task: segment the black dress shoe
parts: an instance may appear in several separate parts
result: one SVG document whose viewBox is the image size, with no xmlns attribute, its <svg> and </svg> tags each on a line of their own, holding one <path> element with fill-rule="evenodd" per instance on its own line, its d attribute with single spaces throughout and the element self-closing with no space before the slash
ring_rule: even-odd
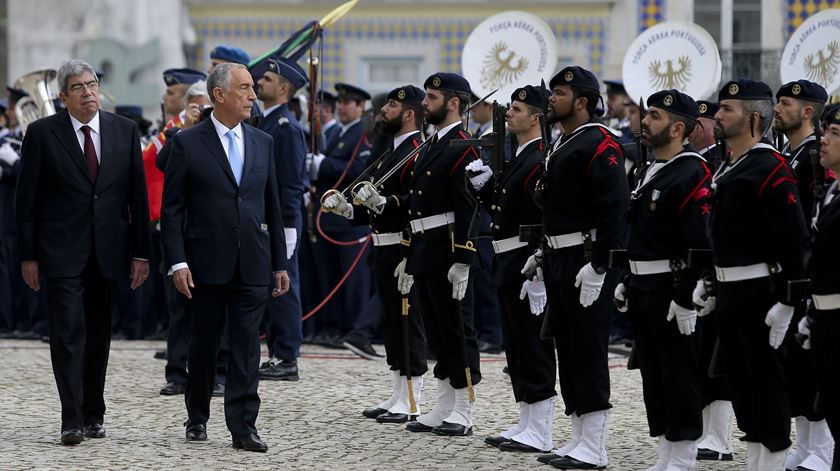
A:
<svg viewBox="0 0 840 471">
<path fill-rule="evenodd" d="M 83 434 L 81 430 L 77 429 L 67 429 L 69 430 L 62 431 L 60 439 L 63 445 L 77 445 L 83 441 Z"/>
<path fill-rule="evenodd" d="M 192 423 L 188 420 L 185 424 L 186 428 L 185 436 L 188 441 L 207 441 L 206 424 Z"/>
<path fill-rule="evenodd" d="M 416 415 L 409 416 L 408 414 L 386 412 L 376 417 L 376 421 L 379 423 L 390 423 L 401 424 L 410 421 L 416 420 Z"/>
<path fill-rule="evenodd" d="M 260 380 L 285 381 L 299 381 L 299 372 L 297 362 L 294 360 L 281 360 L 277 358 L 272 358 L 263 364 L 266 367 L 259 370 L 259 376 Z"/>
<path fill-rule="evenodd" d="M 353 352 L 363 358 L 370 360 L 380 360 L 384 358 L 383 356 L 374 350 L 370 343 L 365 343 L 349 338 L 345 338 L 342 343 L 343 347 Z"/>
<path fill-rule="evenodd" d="M 699 448 L 697 454 L 697 460 L 714 461 L 733 461 L 733 454 L 729 453 L 721 453 L 714 450 L 703 448 Z"/>
<path fill-rule="evenodd" d="M 565 456 L 552 460 L 549 464 L 553 467 L 561 469 L 570 470 L 568 469 L 575 470 L 580 469 L 587 470 L 591 469 L 598 470 L 606 469 L 606 466 L 599 466 L 581 461 L 569 456 Z"/>
<path fill-rule="evenodd" d="M 232 444 L 234 449 L 242 449 L 246 451 L 261 452 L 265 452 L 268 450 L 268 446 L 263 442 L 257 434 L 250 434 L 249 436 L 234 438 Z"/>
<path fill-rule="evenodd" d="M 225 389 L 225 385 L 220 383 L 216 383 L 214 386 L 212 393 L 212 397 L 224 397 Z"/>
<path fill-rule="evenodd" d="M 506 365 L 503 369 L 502 372 L 507 375 L 510 375 L 509 366 Z"/>
<path fill-rule="evenodd" d="M 549 453 L 547 454 L 543 454 L 538 456 L 537 461 L 544 464 L 550 464 L 550 462 L 557 459 L 561 457 L 560 455 L 553 453 Z"/>
<path fill-rule="evenodd" d="M 502 436 L 491 436 L 484 439 L 484 443 L 492 446 L 498 448 L 501 444 L 506 442 L 510 440 Z"/>
<path fill-rule="evenodd" d="M 407 423 L 406 430 L 412 432 L 432 432 L 435 427 L 425 425 L 418 421 L 415 421 Z"/>
<path fill-rule="evenodd" d="M 444 421 L 440 426 L 433 428 L 432 432 L 437 435 L 446 436 L 471 436 L 473 432 L 472 427 L 467 427 L 463 425 L 448 422 Z"/>
<path fill-rule="evenodd" d="M 154 356 L 153 354 L 154 359 L 162 360 L 166 360 L 167 356 L 167 350 L 163 349 L 165 350 L 159 350 L 155 351 Z"/>
<path fill-rule="evenodd" d="M 364 417 L 368 418 L 375 419 L 381 415 L 388 413 L 388 409 L 378 408 L 372 408 L 368 409 L 364 409 L 362 413 Z"/>
<path fill-rule="evenodd" d="M 514 440 L 510 440 L 503 443 L 498 446 L 501 451 L 512 452 L 524 452 L 528 453 L 545 452 L 545 450 L 541 450 L 526 444 L 518 442 Z"/>
<path fill-rule="evenodd" d="M 94 439 L 104 438 L 106 435 L 106 430 L 102 424 L 96 423 L 97 424 L 88 425 L 84 427 L 84 436 L 88 438 L 96 438 Z"/>
<path fill-rule="evenodd" d="M 499 354 L 502 352 L 502 348 L 500 345 L 494 344 L 484 341 L 478 340 L 477 343 L 478 351 L 483 353 L 494 354 Z"/>
<path fill-rule="evenodd" d="M 185 393 L 185 385 L 183 384 L 172 381 L 168 381 L 158 394 L 165 396 L 171 396 L 183 394 Z"/>
</svg>

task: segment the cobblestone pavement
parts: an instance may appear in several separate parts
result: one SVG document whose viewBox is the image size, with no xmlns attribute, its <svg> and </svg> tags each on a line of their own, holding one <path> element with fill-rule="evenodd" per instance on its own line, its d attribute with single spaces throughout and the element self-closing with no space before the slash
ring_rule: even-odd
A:
<svg viewBox="0 0 840 471">
<path fill-rule="evenodd" d="M 257 424 L 260 433 L 271 449 L 265 455 L 233 450 L 224 422 L 221 400 L 214 399 L 208 429 L 209 441 L 201 444 L 185 443 L 183 423 L 186 418 L 183 396 L 163 397 L 157 393 L 163 384 L 164 362 L 152 358 L 153 351 L 163 347 L 163 342 L 139 341 L 113 341 L 106 387 L 106 439 L 88 440 L 73 448 L 59 445 L 60 411 L 47 344 L 36 341 L 0 340 L 0 420 L 3 436 L 0 442 L 0 469 L 387 469 L 397 467 L 413 469 L 554 469 L 536 462 L 536 455 L 504 453 L 483 444 L 483 439 L 514 424 L 518 415 L 507 376 L 502 372 L 505 362 L 501 354 L 482 357 L 483 381 L 476 387 L 477 403 L 475 434 L 470 437 L 447 438 L 406 432 L 401 425 L 382 425 L 361 416 L 362 408 L 374 406 L 390 394 L 390 379 L 384 362 L 363 360 L 346 351 L 304 346 L 300 382 L 260 382 L 262 404 Z M 640 372 L 626 370 L 626 357 L 615 353 L 610 358 L 613 412 L 610 418 L 608 448 L 611 470 L 643 470 L 655 461 L 656 441 L 648 436 L 641 395 Z M 736 461 L 729 463 L 700 463 L 698 470 L 744 470 L 745 447 L 736 440 Z M 570 424 L 558 400 L 554 425 L 555 445 L 562 444 L 570 435 Z M 434 380 L 424 386 L 424 408 L 430 408 L 435 396 Z"/>
</svg>

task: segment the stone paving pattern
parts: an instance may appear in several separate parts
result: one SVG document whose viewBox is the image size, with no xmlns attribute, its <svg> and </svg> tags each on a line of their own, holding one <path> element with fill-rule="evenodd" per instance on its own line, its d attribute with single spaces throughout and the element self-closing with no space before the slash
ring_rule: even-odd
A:
<svg viewBox="0 0 840 471">
<path fill-rule="evenodd" d="M 262 404 L 257 424 L 261 437 L 271 447 L 266 455 L 234 450 L 224 423 L 222 400 L 214 398 L 208 428 L 209 442 L 186 443 L 183 424 L 186 418 L 183 396 L 163 397 L 157 393 L 164 382 L 164 362 L 151 357 L 165 343 L 149 341 L 113 341 L 105 393 L 107 438 L 87 441 L 73 448 L 59 445 L 60 406 L 51 368 L 48 344 L 37 341 L 0 340 L 0 420 L 3 436 L 0 442 L 0 469 L 20 470 L 27 469 L 204 469 L 283 469 L 306 470 L 329 469 L 439 469 L 444 470 L 555 469 L 536 462 L 536 455 L 505 453 L 483 444 L 483 439 L 511 426 L 519 417 L 508 378 L 502 371 L 505 363 L 503 354 L 482 356 L 482 382 L 476 387 L 477 409 L 473 436 L 452 438 L 406 432 L 401 425 L 382 425 L 360 415 L 363 408 L 375 406 L 390 394 L 390 379 L 384 362 L 364 360 L 349 352 L 304 346 L 300 382 L 260 382 Z M 611 470 L 636 470 L 648 468 L 656 460 L 656 441 L 648 435 L 641 394 L 640 372 L 626 370 L 626 356 L 612 353 L 610 360 L 613 410 L 609 424 L 608 450 Z M 736 440 L 736 460 L 730 463 L 700 462 L 697 470 L 733 470 L 745 468 L 745 446 Z M 553 426 L 556 447 L 569 438 L 570 422 L 562 413 L 562 401 L 558 399 Z M 428 376 L 422 404 L 427 411 L 435 400 L 435 381 Z"/>
</svg>

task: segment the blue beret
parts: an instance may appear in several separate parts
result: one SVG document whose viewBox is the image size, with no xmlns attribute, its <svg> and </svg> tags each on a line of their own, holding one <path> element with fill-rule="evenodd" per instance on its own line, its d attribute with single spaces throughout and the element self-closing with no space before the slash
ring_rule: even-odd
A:
<svg viewBox="0 0 840 471">
<path fill-rule="evenodd" d="M 250 59 L 249 54 L 237 47 L 225 45 L 217 45 L 210 53 L 210 58 L 241 64 L 248 66 Z"/>
<path fill-rule="evenodd" d="M 514 101 L 519 101 L 531 106 L 541 109 L 545 109 L 547 104 L 548 98 L 552 93 L 543 87 L 528 85 L 517 89 L 511 94 L 511 103 Z"/>
<path fill-rule="evenodd" d="M 769 86 L 763 82 L 745 79 L 733 80 L 726 83 L 720 90 L 718 96 L 718 101 L 729 99 L 742 100 L 773 100 L 773 93 Z"/>
<path fill-rule="evenodd" d="M 273 58 L 268 60 L 268 71 L 275 73 L 283 77 L 293 84 L 297 88 L 301 88 L 308 82 L 308 78 L 305 72 L 297 62 L 283 58 Z"/>
<path fill-rule="evenodd" d="M 713 119 L 719 108 L 719 105 L 716 103 L 708 101 L 701 100 L 697 101 L 698 107 L 699 116 L 708 118 Z"/>
<path fill-rule="evenodd" d="M 552 90 L 555 86 L 562 85 L 571 86 L 577 88 L 588 89 L 600 93 L 600 84 L 594 74 L 588 70 L 578 66 L 568 66 L 563 69 L 551 79 L 549 86 Z"/>
<path fill-rule="evenodd" d="M 424 82 L 424 88 L 463 93 L 468 95 L 472 94 L 470 85 L 466 78 L 454 73 L 439 72 L 432 75 Z"/>
<path fill-rule="evenodd" d="M 823 113 L 820 121 L 822 122 L 825 127 L 827 127 L 833 124 L 840 125 L 840 103 L 836 103 L 828 106 Z"/>
<path fill-rule="evenodd" d="M 798 80 L 793 82 L 789 82 L 781 86 L 776 95 L 777 100 L 782 97 L 790 97 L 796 99 L 819 103 L 824 103 L 828 100 L 828 95 L 825 89 L 820 84 L 805 80 Z"/>
<path fill-rule="evenodd" d="M 656 92 L 647 98 L 647 107 L 654 107 L 662 109 L 668 112 L 683 116 L 693 120 L 697 119 L 699 115 L 699 111 L 697 103 L 688 95 L 673 89 Z"/>
<path fill-rule="evenodd" d="M 413 85 L 406 85 L 396 88 L 387 94 L 387 100 L 393 100 L 410 105 L 420 105 L 426 95 L 424 91 Z"/>
<path fill-rule="evenodd" d="M 185 68 L 181 68 L 179 69 L 168 69 L 163 72 L 163 78 L 166 85 L 169 86 L 179 84 L 192 84 L 206 79 L 206 75 L 202 72 L 193 69 Z"/>
<path fill-rule="evenodd" d="M 368 92 L 360 88 L 344 83 L 335 83 L 335 88 L 337 92 L 337 99 L 362 100 L 370 100 L 371 96 Z"/>
</svg>

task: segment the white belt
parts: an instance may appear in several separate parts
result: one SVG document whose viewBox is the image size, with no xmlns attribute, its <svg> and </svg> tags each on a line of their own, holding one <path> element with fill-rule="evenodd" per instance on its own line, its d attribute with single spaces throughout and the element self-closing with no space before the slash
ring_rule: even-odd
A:
<svg viewBox="0 0 840 471">
<path fill-rule="evenodd" d="M 635 275 L 648 275 L 666 273 L 672 272 L 671 261 L 666 259 L 661 260 L 643 261 L 636 261 L 630 260 L 629 263 L 631 273 Z M 685 268 L 686 264 L 680 260 L 680 269 Z"/>
<path fill-rule="evenodd" d="M 718 282 L 733 282 L 753 279 L 767 277 L 770 275 L 770 270 L 768 264 L 764 263 L 758 263 L 754 265 L 730 267 L 721 267 L 715 266 L 716 278 Z"/>
<path fill-rule="evenodd" d="M 446 213 L 430 216 L 410 221 L 412 233 L 416 233 L 450 224 L 454 222 L 455 220 L 454 212 L 448 212 Z"/>
<path fill-rule="evenodd" d="M 373 233 L 371 234 L 374 246 L 382 246 L 397 245 L 401 243 L 401 233 L 397 232 L 393 233 Z"/>
<path fill-rule="evenodd" d="M 576 246 L 584 244 L 584 237 L 582 232 L 575 232 L 573 233 L 551 236 L 546 235 L 545 238 L 549 247 L 553 249 L 558 249 Z M 589 232 L 592 241 L 596 241 L 596 229 L 591 229 Z"/>
<path fill-rule="evenodd" d="M 821 295 L 812 294 L 812 298 L 814 306 L 817 310 L 831 310 L 840 309 L 840 293 L 837 294 Z"/>
<path fill-rule="evenodd" d="M 499 254 L 517 249 L 528 245 L 527 241 L 526 243 L 519 240 L 519 236 L 515 236 L 505 239 L 492 241 L 492 244 L 495 254 Z"/>
</svg>

